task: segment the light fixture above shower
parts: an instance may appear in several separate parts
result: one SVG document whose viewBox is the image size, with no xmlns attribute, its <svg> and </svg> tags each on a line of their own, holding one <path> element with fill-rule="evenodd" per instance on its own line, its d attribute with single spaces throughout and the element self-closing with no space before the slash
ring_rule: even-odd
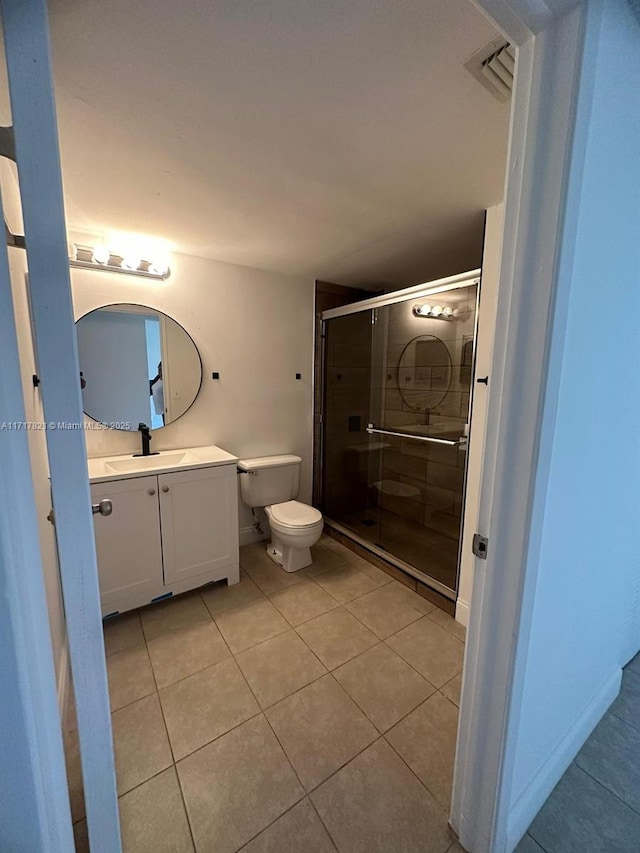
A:
<svg viewBox="0 0 640 853">
<path fill-rule="evenodd" d="M 450 307 L 445 307 L 438 305 L 422 304 L 413 306 L 413 314 L 418 317 L 425 317 L 450 321 L 454 319 L 458 316 L 458 309 L 454 309 Z"/>
</svg>

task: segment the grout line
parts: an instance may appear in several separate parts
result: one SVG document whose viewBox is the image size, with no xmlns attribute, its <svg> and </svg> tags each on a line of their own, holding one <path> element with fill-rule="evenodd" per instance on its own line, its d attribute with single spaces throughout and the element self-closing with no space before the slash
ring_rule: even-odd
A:
<svg viewBox="0 0 640 853">
<path fill-rule="evenodd" d="M 463 639 L 456 634 L 448 628 L 436 621 L 432 616 L 434 612 L 443 613 L 445 612 L 436 607 L 434 609 L 425 614 L 423 614 L 432 619 L 430 620 L 437 626 L 456 639 L 464 645 L 466 642 L 466 632 L 465 635 L 465 639 Z M 454 617 L 450 617 L 456 625 L 462 624 L 457 622 Z M 450 614 L 444 614 L 448 616 Z"/>
<path fill-rule="evenodd" d="M 329 593 L 321 587 L 316 585 L 319 589 L 331 598 L 335 605 L 322 612 L 303 620 L 303 621 L 294 625 L 286 615 L 270 597 L 268 597 L 270 601 L 280 614 L 288 623 L 291 627 L 295 629 L 297 625 L 301 625 L 327 613 L 330 612 L 340 606 L 340 603 Z M 291 587 L 287 589 L 279 591 L 273 594 L 273 597 L 281 592 L 287 592 Z M 299 584 L 293 587 L 294 589 L 300 586 Z"/>
<path fill-rule="evenodd" d="M 242 678 L 260 710 L 260 712 L 269 728 L 272 732 L 277 742 L 292 770 L 302 790 L 306 791 L 298 775 L 281 743 L 268 718 L 259 700 L 236 658 L 236 657 L 229 647 L 232 657 L 236 666 L 240 672 Z M 300 800 L 295 801 L 300 803 Z"/>
<path fill-rule="evenodd" d="M 524 835 L 523 838 L 527 836 L 531 839 L 536 846 L 540 848 L 543 853 L 551 853 L 551 851 L 544 847 L 540 842 L 536 840 L 534 836 L 527 830 Z"/>
<path fill-rule="evenodd" d="M 179 678 L 161 687 L 156 687 L 158 694 L 159 694 L 172 688 L 176 685 L 194 676 L 202 673 L 209 669 L 212 669 L 219 665 L 224 663 L 230 659 L 231 655 L 228 655 L 215 663 L 206 665 L 200 668 L 194 670 L 187 675 Z"/>
<path fill-rule="evenodd" d="M 436 689 L 426 697 L 422 699 L 405 714 L 404 714 L 395 722 L 385 730 L 381 732 L 377 725 L 365 709 L 358 701 L 338 680 L 335 676 L 335 672 L 339 667 L 331 672 L 334 677 L 342 689 L 346 692 L 349 697 L 357 706 L 376 729 L 382 738 L 396 726 L 430 699 L 439 691 Z M 434 686 L 422 676 L 421 677 L 430 687 Z M 378 646 L 374 646 L 360 654 L 366 654 L 366 652 L 374 649 Z M 376 645 L 383 645 L 381 643 Z"/>
<path fill-rule="evenodd" d="M 145 647 L 155 687 L 155 693 L 160 709 L 167 741 L 172 761 L 170 766 L 173 770 L 177 782 L 190 836 L 194 851 L 196 850 L 195 841 L 188 812 L 185 798 L 177 768 L 175 755 L 166 720 L 164 709 L 160 698 L 155 671 L 152 664 L 148 648 L 148 642 L 143 628 L 143 634 Z M 130 790 L 133 791 L 137 787 L 147 782 L 157 774 L 148 778 Z M 114 745 L 114 761 L 115 759 L 115 743 Z M 120 800 L 120 796 L 124 796 L 124 794 L 118 796 L 118 801 Z M 163 772 L 170 768 L 164 768 Z"/>
<path fill-rule="evenodd" d="M 145 644 L 151 668 L 152 675 L 156 690 L 156 694 L 160 708 L 166 735 L 170 750 L 174 767 L 176 762 L 173 747 L 171 740 L 161 699 L 157 683 L 155 671 L 151 662 L 151 657 L 149 654 L 147 642 L 145 637 Z"/>
<path fill-rule="evenodd" d="M 236 730 L 246 723 L 251 721 L 264 714 L 264 712 L 258 707 L 257 711 L 214 737 L 210 740 L 200 745 L 188 753 L 182 756 L 175 761 L 176 768 L 180 763 L 221 739 L 226 735 Z"/>
<path fill-rule="evenodd" d="M 298 774 L 272 725 L 260 703 L 249 682 L 238 663 L 236 663 L 247 686 L 254 698 L 257 704 L 261 709 L 261 713 L 264 718 L 267 725 L 273 734 L 275 739 L 284 755 L 302 790 L 306 794 L 306 790 Z M 298 799 L 294 805 L 305 797 L 303 796 L 302 798 Z"/>
<path fill-rule="evenodd" d="M 611 715 L 616 717 L 616 719 L 628 726 L 635 731 L 640 732 L 640 725 L 635 725 L 628 720 L 620 716 L 611 706 L 607 713 L 611 714 Z"/>
<path fill-rule="evenodd" d="M 335 841 L 329 827 L 327 826 L 311 797 L 308 794 L 308 799 L 311 806 L 319 820 L 321 824 L 324 828 L 335 851 L 338 853 L 338 845 L 336 839 Z"/>
<path fill-rule="evenodd" d="M 307 795 L 311 798 L 311 794 L 315 792 L 353 761 L 361 755 L 368 749 L 372 747 L 380 741 L 384 739 L 374 726 L 376 737 L 370 742 L 355 754 L 345 761 L 330 774 L 316 785 L 307 791 Z"/>
<path fill-rule="evenodd" d="M 418 618 L 408 623 L 396 631 L 390 634 L 385 637 L 381 637 L 356 614 L 349 610 L 349 611 L 353 616 L 382 642 L 385 642 L 389 639 L 407 628 L 411 625 L 416 624 L 422 619 L 427 617 L 425 615 L 416 610 L 418 614 Z M 353 602 L 348 602 L 346 603 L 350 604 Z"/>
<path fill-rule="evenodd" d="M 185 816 L 187 823 L 189 833 L 193 847 L 194 853 L 197 849 L 196 846 L 194 833 L 191 822 L 182 783 L 178 771 L 177 766 L 174 762 L 173 768 L 183 806 Z"/>
<path fill-rule="evenodd" d="M 281 636 L 292 629 L 287 622 L 287 626 L 283 630 L 279 630 L 271 636 L 261 640 L 251 645 L 237 651 L 232 650 L 230 644 L 227 644 L 233 657 L 255 648 L 265 642 L 276 637 Z"/>
<path fill-rule="evenodd" d="M 443 807 L 435 794 L 431 791 L 427 785 L 417 774 L 413 769 L 405 760 L 402 755 L 398 752 L 390 741 L 389 741 L 384 734 L 382 737 L 395 754 L 409 770 L 415 778 L 427 792 L 437 806 L 449 820 L 449 810 Z M 455 759 L 455 748 L 454 750 L 454 761 Z"/>
<path fill-rule="evenodd" d="M 572 763 L 575 767 L 598 784 L 602 788 L 617 799 L 621 803 L 636 814 L 640 815 L 640 809 L 636 808 L 623 799 L 605 783 L 600 779 L 587 770 L 579 764 L 575 758 Z"/>
<path fill-rule="evenodd" d="M 262 705 L 250 684 L 242 669 L 241 665 L 236 661 L 236 664 L 240 670 L 257 702 L 262 712 L 265 713 L 273 708 L 322 678 L 329 674 L 329 673 L 322 661 L 318 661 L 325 671 L 321 674 L 272 703 L 264 707 Z M 251 648 L 254 649 L 259 646 L 255 646 Z M 309 649 L 314 655 L 313 650 Z M 270 641 L 266 640 L 265 643 Z"/>
<path fill-rule="evenodd" d="M 443 693 L 441 688 L 438 688 L 436 691 L 443 699 L 455 709 L 457 714 L 459 715 L 460 710 L 458 705 L 445 694 Z"/>
<path fill-rule="evenodd" d="M 308 620 L 308 622 L 302 623 L 293 629 L 311 653 L 315 656 L 325 669 L 327 673 L 331 673 L 336 669 L 355 659 L 377 645 L 379 643 L 376 643 L 357 653 L 352 657 L 332 668 L 328 667 L 313 648 L 298 631 L 297 628 L 307 624 L 312 620 Z M 326 613 L 333 613 L 337 610 L 342 609 L 348 613 L 342 604 L 337 607 Z M 325 613 L 313 618 L 320 618 L 327 614 Z"/>
<path fill-rule="evenodd" d="M 306 799 L 310 799 L 306 795 L 301 799 L 299 799 L 273 820 L 260 830 L 257 834 L 253 836 L 242 845 L 242 847 L 238 848 L 237 853 L 241 853 L 253 841 L 283 817 L 289 813 Z"/>
</svg>

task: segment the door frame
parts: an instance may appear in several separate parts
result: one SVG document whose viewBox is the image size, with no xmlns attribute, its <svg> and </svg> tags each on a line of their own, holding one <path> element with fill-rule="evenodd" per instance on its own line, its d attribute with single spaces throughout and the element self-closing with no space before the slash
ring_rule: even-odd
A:
<svg viewBox="0 0 640 853">
<path fill-rule="evenodd" d="M 487 560 L 476 560 L 465 658 L 450 821 L 464 847 L 476 853 L 510 853 L 558 780 L 538 785 L 515 815 L 511 807 L 511 784 L 520 714 L 527 638 L 533 610 L 542 520 L 534 498 L 544 494 L 548 477 L 554 417 L 543 418 L 543 404 L 557 397 L 562 343 L 565 335 L 568 276 L 559 283 L 559 268 L 572 257 L 579 206 L 566 201 L 580 180 L 579 170 L 570 175 L 571 158 L 579 159 L 588 135 L 588 123 L 575 124 L 578 96 L 588 98 L 594 80 L 583 69 L 584 36 L 587 13 L 601 1 L 472 0 L 517 47 L 517 65 L 512 108 L 504 208 L 504 222 L 497 301 L 497 317 L 488 393 L 486 437 L 477 530 L 490 540 Z M 554 339 L 554 363 L 550 363 L 551 335 Z"/>
<path fill-rule="evenodd" d="M 575 108 L 579 85 L 588 89 L 589 80 L 581 80 L 582 32 L 586 7 L 599 4 L 558 0 L 474 0 L 476 4 L 519 50 L 512 110 L 497 325 L 489 393 L 486 460 L 483 473 L 479 529 L 490 538 L 489 560 L 476 568 L 467 646 L 451 820 L 464 846 L 478 853 L 504 853 L 517 841 L 507 811 L 524 657 L 518 653 L 524 640 L 533 603 L 539 522 L 532 528 L 534 485 L 544 485 L 550 460 L 540 450 L 543 401 L 557 393 L 558 371 L 549 371 L 549 345 L 552 328 L 556 342 L 562 342 L 566 312 L 562 294 L 556 295 L 560 251 L 566 263 L 574 245 L 577 206 L 565 211 L 571 145 L 587 139 L 588 125 L 575 126 Z M 48 57 L 45 0 L 1 0 L 6 39 L 22 41 L 35 17 L 38 40 L 37 57 Z M 32 250 L 47 255 L 53 249 L 57 267 L 50 291 L 68 306 L 70 299 L 64 230 L 33 237 Z M 24 672 L 33 688 L 51 692 L 50 674 L 41 667 L 34 647 L 19 647 Z M 6 533 L 2 543 L 14 553 L 26 553 L 25 532 L 34 521 L 34 508 L 25 504 L 17 507 L 20 523 Z M 96 662 L 102 653 L 102 638 L 99 632 L 99 598 L 85 619 L 84 648 Z M 43 619 L 42 598 L 34 597 L 14 615 L 21 625 Z M 104 726 L 96 733 L 87 724 L 83 746 L 105 755 Z M 100 720 L 108 721 L 108 696 L 100 689 L 94 706 Z M 61 803 L 50 803 L 51 826 L 66 819 Z M 13 500 L 10 481 L 0 478 L 0 502 Z M 57 709 L 41 706 L 43 722 L 58 725 Z M 35 138 L 32 145 L 57 158 L 57 146 Z M 61 387 L 68 401 L 72 373 L 67 369 Z M 108 793 L 103 810 L 111 817 L 117 804 Z M 38 757 L 25 753 L 34 775 L 40 772 Z M 97 836 L 95 849 L 118 850 L 119 839 L 110 848 Z M 72 340 L 73 326 L 65 320 L 60 334 Z M 69 406 L 73 413 L 81 410 L 78 393 Z M 59 210 L 63 206 L 58 181 L 54 180 Z M 0 338 L 0 355 L 9 351 L 7 341 Z M 27 89 L 14 95 L 21 101 L 28 100 Z M 55 782 L 50 774 L 42 782 L 48 788 Z M 79 495 L 83 501 L 88 493 L 88 482 Z M 81 503 L 72 499 L 66 513 Z M 77 369 L 77 359 L 70 358 L 71 369 Z M 7 30 L 7 13 L 12 17 L 12 26 Z"/>
<path fill-rule="evenodd" d="M 25 423 L 26 418 L 7 249 L 3 246 L 0 252 L 0 473 L 0 641 L 2 660 L 0 666 L 3 696 L 0 702 L 0 738 L 3 772 L 0 781 L 0 849 L 28 849 L 38 853 L 51 850 L 70 851 L 74 848 L 54 663 L 39 536 L 36 506 L 27 431 L 8 425 Z"/>
<path fill-rule="evenodd" d="M 0 0 L 20 195 L 25 232 L 29 294 L 43 408 L 47 450 L 69 655 L 73 680 L 88 834 L 92 853 L 119 853 L 121 846 L 110 709 L 86 451 L 77 348 L 71 291 L 58 139 L 49 42 L 49 27 L 46 0 Z M 66 813 L 49 811 L 53 831 L 57 822 L 69 823 L 68 801 Z M 42 619 L 41 600 L 34 600 L 32 620 Z M 0 493 L 1 504 L 14 499 L 4 488 Z M 37 661 L 30 660 L 30 676 L 38 677 Z M 72 849 L 65 843 L 59 850 Z M 57 726 L 61 721 L 56 707 Z M 53 848 L 44 844 L 42 851 Z"/>
</svg>

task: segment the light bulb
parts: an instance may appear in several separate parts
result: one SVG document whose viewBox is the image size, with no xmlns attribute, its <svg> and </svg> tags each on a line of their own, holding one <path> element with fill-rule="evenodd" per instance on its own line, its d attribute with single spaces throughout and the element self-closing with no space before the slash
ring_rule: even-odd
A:
<svg viewBox="0 0 640 853">
<path fill-rule="evenodd" d="M 166 258 L 159 257 L 149 263 L 148 271 L 154 275 L 163 276 L 168 272 L 169 266 L 168 262 Z"/>
<path fill-rule="evenodd" d="M 431 308 L 431 315 L 435 317 L 439 317 L 443 312 L 443 308 L 440 306 L 436 305 Z"/>
<path fill-rule="evenodd" d="M 444 307 L 442 313 L 443 316 L 448 318 L 453 316 L 453 309 L 450 307 Z"/>
<path fill-rule="evenodd" d="M 121 268 L 133 271 L 137 270 L 140 265 L 141 261 L 140 257 L 139 257 L 133 253 L 130 253 L 125 255 L 122 259 L 121 264 Z"/>
<path fill-rule="evenodd" d="M 110 251 L 106 246 L 102 244 L 98 244 L 93 249 L 92 256 L 92 260 L 94 263 L 103 264 L 101 265 L 108 264 L 110 258 Z"/>
<path fill-rule="evenodd" d="M 418 316 L 428 316 L 432 310 L 431 305 L 427 304 L 422 305 L 416 305 L 413 310 L 414 314 Z"/>
</svg>

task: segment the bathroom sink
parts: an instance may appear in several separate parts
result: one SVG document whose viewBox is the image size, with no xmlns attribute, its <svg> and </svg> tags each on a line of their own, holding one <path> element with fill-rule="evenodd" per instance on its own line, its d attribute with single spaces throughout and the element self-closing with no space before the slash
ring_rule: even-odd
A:
<svg viewBox="0 0 640 853">
<path fill-rule="evenodd" d="M 144 457 L 134 457 L 122 459 L 112 460 L 105 462 L 105 468 L 116 473 L 172 467 L 193 463 L 197 461 L 195 457 L 188 452 L 178 452 L 153 455 Z"/>
<path fill-rule="evenodd" d="M 89 479 L 91 483 L 110 481 L 166 472 L 173 472 L 188 469 L 232 464 L 237 462 L 237 457 L 216 446 L 204 446 L 172 450 L 160 451 L 157 455 L 143 456 L 122 455 L 106 457 L 94 457 L 88 459 L 88 467 Z"/>
</svg>

